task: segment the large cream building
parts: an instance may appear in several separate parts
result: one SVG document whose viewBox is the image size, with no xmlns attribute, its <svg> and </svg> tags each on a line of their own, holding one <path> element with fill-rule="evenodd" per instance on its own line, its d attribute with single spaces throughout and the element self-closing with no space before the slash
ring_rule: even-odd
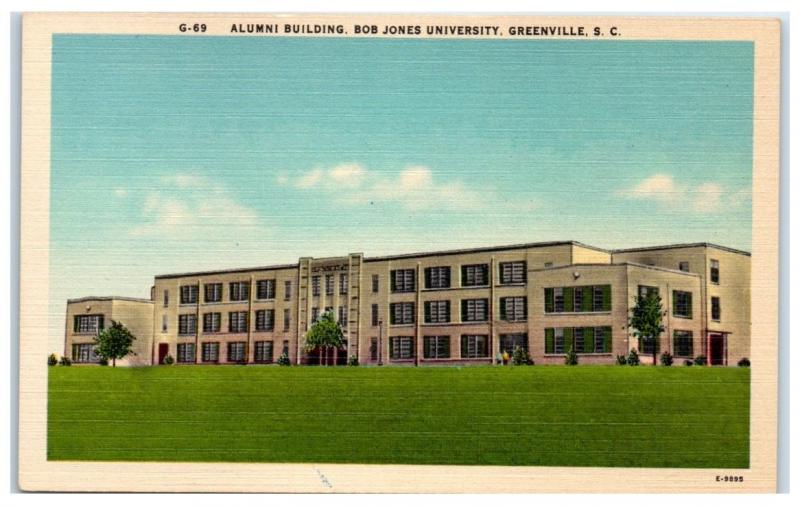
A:
<svg viewBox="0 0 800 508">
<path fill-rule="evenodd" d="M 489 364 L 517 346 L 526 347 L 536 364 L 561 363 L 569 347 L 578 353 L 580 363 L 610 364 L 633 348 L 639 351 L 644 362 L 650 361 L 652 344 L 638 344 L 626 323 L 638 295 L 656 291 L 663 298 L 665 331 L 656 346 L 658 352 L 669 351 L 678 362 L 704 354 L 713 365 L 728 365 L 750 355 L 750 256 L 747 252 L 705 243 L 673 245 L 612 251 L 567 241 L 408 254 L 368 258 L 359 253 L 335 258 L 301 258 L 297 264 L 156 276 L 149 300 L 118 298 L 84 298 L 68 301 L 64 354 L 81 363 L 96 362 L 91 350 L 94 334 L 112 321 L 121 321 L 137 335 L 136 355 L 127 359 L 130 365 L 160 364 L 169 355 L 179 364 L 272 363 L 284 352 L 292 363 L 318 363 L 317 353 L 304 351 L 304 335 L 320 314 L 331 310 L 343 327 L 347 346 L 327 360 L 343 363 L 352 355 L 365 365 Z"/>
</svg>

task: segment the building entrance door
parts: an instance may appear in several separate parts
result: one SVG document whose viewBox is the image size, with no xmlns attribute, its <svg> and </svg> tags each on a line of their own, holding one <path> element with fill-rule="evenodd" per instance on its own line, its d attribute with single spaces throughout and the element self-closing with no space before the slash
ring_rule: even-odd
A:
<svg viewBox="0 0 800 508">
<path fill-rule="evenodd" d="M 169 349 L 169 345 L 166 343 L 161 343 L 159 344 L 158 353 L 158 364 L 164 364 L 164 360 L 165 358 L 168 354 Z"/>
<path fill-rule="evenodd" d="M 712 365 L 725 365 L 725 334 L 710 334 L 709 355 L 709 363 Z"/>
</svg>

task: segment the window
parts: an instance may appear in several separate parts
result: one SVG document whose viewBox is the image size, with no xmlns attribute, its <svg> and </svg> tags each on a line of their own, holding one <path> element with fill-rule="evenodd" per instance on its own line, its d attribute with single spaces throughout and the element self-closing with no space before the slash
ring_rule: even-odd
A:
<svg viewBox="0 0 800 508">
<path fill-rule="evenodd" d="M 461 340 L 461 358 L 483 358 L 488 357 L 488 335 L 462 335 Z"/>
<path fill-rule="evenodd" d="M 414 324 L 414 302 L 402 302 L 400 303 L 392 303 L 390 306 L 390 312 L 391 324 Z"/>
<path fill-rule="evenodd" d="M 331 274 L 327 275 L 325 275 L 325 294 L 328 295 L 333 295 L 334 293 L 334 276 Z"/>
<path fill-rule="evenodd" d="M 287 301 L 291 299 L 292 289 L 292 282 L 288 280 L 284 282 L 284 300 Z"/>
<path fill-rule="evenodd" d="M 257 289 L 257 293 L 256 297 L 260 300 L 271 299 L 275 298 L 275 279 L 267 279 L 265 280 L 260 280 L 256 282 Z"/>
<path fill-rule="evenodd" d="M 347 308 L 344 306 L 339 306 L 338 309 L 338 321 L 341 327 L 346 327 L 347 325 L 348 317 L 347 312 Z"/>
<path fill-rule="evenodd" d="M 165 289 L 163 292 L 163 305 L 164 307 L 168 307 L 169 303 L 169 290 Z"/>
<path fill-rule="evenodd" d="M 467 299 L 461 301 L 461 322 L 480 322 L 488 320 L 488 299 Z"/>
<path fill-rule="evenodd" d="M 198 285 L 186 285 L 180 287 L 180 304 L 193 304 L 197 303 L 198 289 Z"/>
<path fill-rule="evenodd" d="M 450 323 L 450 300 L 445 300 L 443 301 L 428 301 L 424 303 L 425 323 Z"/>
<path fill-rule="evenodd" d="M 289 342 L 288 340 L 284 340 L 283 342 L 282 349 L 282 354 L 287 355 L 288 358 L 289 352 Z"/>
<path fill-rule="evenodd" d="M 450 358 L 450 336 L 424 336 L 424 358 L 434 359 L 441 358 Z"/>
<path fill-rule="evenodd" d="M 461 284 L 463 287 L 484 286 L 488 285 L 488 273 L 489 269 L 488 264 L 478 264 L 474 265 L 463 265 L 461 268 Z"/>
<path fill-rule="evenodd" d="M 641 336 L 638 340 L 638 347 L 639 353 L 647 355 L 651 355 L 655 352 L 659 352 L 660 348 L 660 337 L 648 338 L 641 338 Z"/>
<path fill-rule="evenodd" d="M 243 311 L 238 312 L 229 312 L 229 333 L 243 333 L 247 331 L 247 313 Z"/>
<path fill-rule="evenodd" d="M 99 357 L 95 354 L 95 344 L 89 343 L 84 344 L 72 344 L 72 361 L 76 363 L 95 363 L 99 361 Z"/>
<path fill-rule="evenodd" d="M 692 319 L 692 292 L 673 290 L 673 316 Z"/>
<path fill-rule="evenodd" d="M 689 262 L 687 261 L 683 261 L 679 262 L 679 270 L 683 272 L 689 272 L 690 270 Z"/>
<path fill-rule="evenodd" d="M 374 362 L 378 360 L 378 338 L 373 336 L 370 340 L 370 350 L 369 348 L 370 356 L 370 360 Z"/>
<path fill-rule="evenodd" d="M 348 293 L 348 274 L 344 273 L 341 273 L 339 277 L 339 294 L 342 295 L 347 295 Z"/>
<path fill-rule="evenodd" d="M 312 276 L 312 296 L 319 296 L 320 294 L 320 276 L 318 275 L 314 275 L 316 276 Z"/>
<path fill-rule="evenodd" d="M 324 314 L 332 313 L 333 311 L 333 307 L 329 306 L 326 306 L 324 309 Z"/>
<path fill-rule="evenodd" d="M 425 287 L 428 289 L 444 289 L 450 287 L 450 266 L 442 266 L 440 267 L 432 267 L 426 268 L 424 272 L 425 276 Z"/>
<path fill-rule="evenodd" d="M 544 288 L 545 298 L 545 312 L 550 313 L 573 312 L 606 312 L 611 310 L 611 285 L 598 285 L 596 286 L 560 287 Z"/>
<path fill-rule="evenodd" d="M 720 297 L 711 297 L 711 319 L 715 321 L 721 321 L 721 306 Z"/>
<path fill-rule="evenodd" d="M 73 332 L 79 334 L 96 334 L 103 329 L 104 316 L 98 314 L 96 315 L 78 315 L 74 316 L 74 323 Z"/>
<path fill-rule="evenodd" d="M 504 321 L 525 321 L 527 318 L 527 297 L 504 297 L 500 299 L 500 319 Z"/>
<path fill-rule="evenodd" d="M 195 343 L 183 343 L 177 345 L 177 363 L 195 363 Z"/>
<path fill-rule="evenodd" d="M 513 284 L 526 282 L 526 262 L 522 261 L 516 262 L 504 262 L 499 264 L 500 274 L 500 280 L 501 284 Z"/>
<path fill-rule="evenodd" d="M 197 316 L 194 314 L 180 314 L 179 317 L 179 326 L 178 335 L 192 335 L 196 334 L 197 330 Z"/>
<path fill-rule="evenodd" d="M 227 362 L 245 362 L 245 342 L 232 342 L 228 343 L 227 352 Z"/>
<path fill-rule="evenodd" d="M 544 268 L 546 269 L 554 267 L 553 266 L 553 262 L 545 262 L 544 264 Z"/>
<path fill-rule="evenodd" d="M 642 298 L 646 298 L 652 295 L 659 296 L 659 289 L 658 287 L 639 285 L 637 289 L 638 297 Z"/>
<path fill-rule="evenodd" d="M 379 308 L 378 304 L 372 304 L 371 309 L 371 325 L 374 326 L 378 326 L 379 324 Z"/>
<path fill-rule="evenodd" d="M 290 330 L 291 322 L 291 309 L 284 309 L 283 320 L 283 329 L 284 331 L 288 331 Z"/>
<path fill-rule="evenodd" d="M 565 312 L 564 297 L 564 288 L 558 287 L 554 289 L 554 294 L 553 292 L 554 302 L 554 312 Z"/>
<path fill-rule="evenodd" d="M 204 299 L 205 303 L 213 303 L 222 301 L 222 283 L 208 283 L 204 285 Z"/>
<path fill-rule="evenodd" d="M 379 291 L 379 275 L 377 274 L 373 274 L 372 277 L 372 293 L 378 293 Z"/>
<path fill-rule="evenodd" d="M 610 326 L 598 327 L 593 328 L 594 342 L 594 352 L 601 353 L 610 353 L 611 351 L 612 338 L 611 333 L 612 330 Z"/>
<path fill-rule="evenodd" d="M 528 349 L 528 339 L 527 334 L 500 334 L 499 341 L 500 352 L 506 352 L 510 354 L 512 353 L 516 347 L 520 347 L 527 351 Z"/>
<path fill-rule="evenodd" d="M 571 332 L 567 334 L 571 337 L 569 337 L 569 346 L 567 343 L 567 339 L 564 328 L 554 328 L 554 354 L 563 354 L 572 346 L 571 342 L 572 336 L 572 329 L 567 329 Z"/>
<path fill-rule="evenodd" d="M 689 331 L 674 330 L 673 335 L 673 344 L 674 356 L 679 357 L 693 357 L 693 333 Z"/>
<path fill-rule="evenodd" d="M 203 333 L 216 333 L 220 331 L 221 325 L 221 313 L 205 313 L 203 316 Z"/>
<path fill-rule="evenodd" d="M 715 284 L 719 284 L 720 280 L 719 265 L 719 261 L 711 259 L 710 262 L 710 278 L 711 282 Z"/>
<path fill-rule="evenodd" d="M 219 361 L 219 342 L 203 342 L 202 345 L 202 362 L 208 362 L 215 363 Z"/>
<path fill-rule="evenodd" d="M 256 331 L 270 331 L 274 329 L 274 309 L 263 309 L 256 311 Z"/>
<path fill-rule="evenodd" d="M 165 313 L 163 316 L 162 314 L 162 333 L 166 333 L 168 330 L 168 317 Z"/>
<path fill-rule="evenodd" d="M 249 298 L 249 282 L 233 282 L 229 284 L 230 293 L 229 298 L 230 301 L 247 301 Z"/>
<path fill-rule="evenodd" d="M 415 269 L 404 269 L 400 270 L 391 270 L 391 289 L 393 293 L 402 292 L 411 292 L 415 291 Z"/>
<path fill-rule="evenodd" d="M 390 358 L 393 360 L 404 360 L 413 359 L 414 355 L 414 342 L 413 337 L 407 336 L 398 336 L 394 337 L 390 337 Z"/>
<path fill-rule="evenodd" d="M 311 323 L 315 323 L 318 321 L 319 317 L 319 308 L 317 307 L 312 307 L 311 312 Z"/>
<path fill-rule="evenodd" d="M 273 341 L 256 341 L 254 345 L 255 347 L 254 353 L 255 353 L 254 361 L 257 363 L 273 363 Z"/>
</svg>

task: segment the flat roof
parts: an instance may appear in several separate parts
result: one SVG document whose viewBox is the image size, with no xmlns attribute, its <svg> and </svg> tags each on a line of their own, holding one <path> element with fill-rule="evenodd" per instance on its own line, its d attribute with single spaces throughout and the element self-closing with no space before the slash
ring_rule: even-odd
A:
<svg viewBox="0 0 800 508">
<path fill-rule="evenodd" d="M 299 266 L 297 263 L 291 264 L 273 265 L 256 267 L 228 269 L 178 273 L 157 275 L 156 274 L 155 279 L 181 278 L 186 277 L 192 277 L 208 275 L 215 275 L 237 273 L 244 273 L 260 271 L 265 271 L 285 269 L 296 268 Z"/>
<path fill-rule="evenodd" d="M 419 252 L 415 253 L 364 258 L 364 262 L 386 261 L 390 260 L 440 256 L 473 253 L 490 252 L 548 247 L 555 246 L 570 245 L 577 246 L 598 251 L 610 253 L 609 250 L 588 245 L 574 240 L 568 241 L 558 241 L 515 244 L 499 246 L 470 248 L 436 251 Z"/>
<path fill-rule="evenodd" d="M 153 300 L 141 298 L 126 297 L 116 296 L 104 296 L 100 297 L 92 296 L 70 299 L 66 300 L 68 304 L 75 303 L 79 303 L 89 301 L 111 301 L 115 300 L 126 301 L 141 303 L 153 303 Z"/>
<path fill-rule="evenodd" d="M 622 268 L 628 266 L 672 273 L 685 276 L 700 277 L 700 275 L 696 273 L 683 271 L 665 267 L 648 265 L 636 262 L 624 261 L 626 262 L 610 263 L 581 263 L 543 268 L 535 269 L 529 269 L 528 272 L 537 272 L 550 271 L 562 269 L 571 269 L 584 267 L 588 267 L 592 268 L 596 267 L 601 268 L 615 267 Z"/>
<path fill-rule="evenodd" d="M 642 247 L 621 249 L 614 249 L 610 251 L 612 254 L 630 252 L 638 252 L 662 250 L 700 247 L 709 248 L 713 248 L 738 254 L 747 256 L 751 256 L 751 253 L 746 251 L 711 243 L 700 242 L 698 243 L 670 244 L 666 245 L 646 247 Z"/>
</svg>

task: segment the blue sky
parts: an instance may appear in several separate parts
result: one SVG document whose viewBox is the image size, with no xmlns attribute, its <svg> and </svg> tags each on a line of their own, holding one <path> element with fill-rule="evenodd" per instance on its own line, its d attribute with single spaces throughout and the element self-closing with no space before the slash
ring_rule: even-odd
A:
<svg viewBox="0 0 800 508">
<path fill-rule="evenodd" d="M 753 50 L 751 42 L 456 40 L 56 35 L 53 42 L 51 216 L 51 332 L 55 351 L 61 342 L 65 298 L 89 295 L 148 296 L 154 273 L 294 262 L 301 255 L 324 256 L 360 252 L 370 255 L 510 243 L 572 239 L 610 248 L 679 242 L 707 241 L 749 250 L 751 245 L 751 207 Z"/>
</svg>

